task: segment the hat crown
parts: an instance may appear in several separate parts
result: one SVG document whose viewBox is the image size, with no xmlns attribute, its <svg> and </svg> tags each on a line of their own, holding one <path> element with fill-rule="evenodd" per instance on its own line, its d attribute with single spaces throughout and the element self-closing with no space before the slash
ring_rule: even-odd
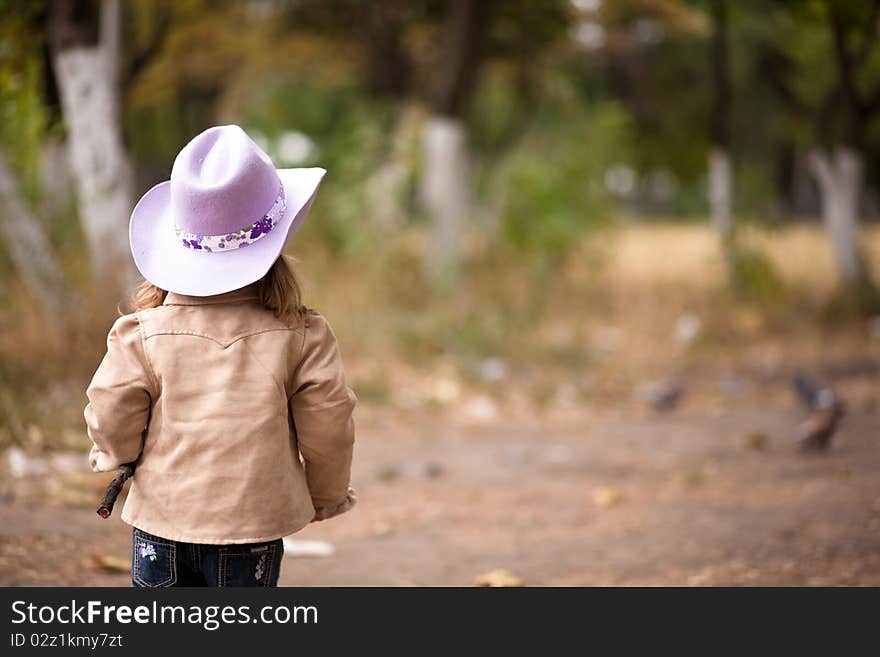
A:
<svg viewBox="0 0 880 657">
<path fill-rule="evenodd" d="M 239 230 L 261 219 L 272 206 L 279 194 L 281 183 L 271 160 L 238 125 L 212 127 L 193 138 L 180 152 L 174 161 L 170 181 L 170 204 L 177 225 L 185 231 L 200 235 L 221 235 Z"/>
</svg>

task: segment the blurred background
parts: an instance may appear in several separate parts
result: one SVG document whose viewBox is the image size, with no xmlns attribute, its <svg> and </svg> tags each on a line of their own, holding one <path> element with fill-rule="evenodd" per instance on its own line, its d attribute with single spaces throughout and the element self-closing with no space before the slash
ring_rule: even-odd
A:
<svg viewBox="0 0 880 657">
<path fill-rule="evenodd" d="M 307 223 L 287 248 L 298 260 L 307 303 L 328 316 L 340 340 L 351 384 L 360 398 L 354 482 L 363 502 L 349 515 L 308 528 L 289 545 L 281 582 L 289 585 L 880 584 L 880 300 L 877 267 L 880 257 L 880 1 L 870 0 L 220 0 L 0 0 L 0 584 L 127 584 L 129 533 L 117 516 L 102 522 L 93 512 L 107 477 L 87 472 L 83 391 L 104 353 L 106 333 L 137 281 L 128 250 L 128 213 L 147 188 L 169 177 L 174 156 L 192 137 L 213 124 L 238 123 L 283 167 L 322 166 L 329 171 Z"/>
</svg>

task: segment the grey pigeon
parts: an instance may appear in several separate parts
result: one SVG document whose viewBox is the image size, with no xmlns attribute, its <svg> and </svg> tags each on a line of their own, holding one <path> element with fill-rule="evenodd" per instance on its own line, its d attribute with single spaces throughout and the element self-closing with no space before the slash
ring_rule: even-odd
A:
<svg viewBox="0 0 880 657">
<path fill-rule="evenodd" d="M 828 448 L 835 433 L 845 413 L 845 407 L 843 402 L 831 387 L 814 380 L 802 373 L 797 373 L 793 379 L 793 387 L 798 397 L 811 413 L 806 420 L 798 427 L 797 440 L 801 449 L 809 451 L 822 451 Z"/>
<path fill-rule="evenodd" d="M 651 406 L 655 411 L 662 412 L 669 412 L 674 410 L 678 406 L 685 394 L 685 389 L 683 384 L 679 381 L 675 379 L 668 379 L 664 380 L 647 382 L 640 387 L 638 392 L 640 398 Z"/>
</svg>

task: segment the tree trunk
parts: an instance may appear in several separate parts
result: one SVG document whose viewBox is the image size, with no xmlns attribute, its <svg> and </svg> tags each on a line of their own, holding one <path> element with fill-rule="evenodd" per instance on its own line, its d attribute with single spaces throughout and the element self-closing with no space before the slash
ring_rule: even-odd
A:
<svg viewBox="0 0 880 657">
<path fill-rule="evenodd" d="M 46 317 L 58 317 L 59 312 L 63 315 L 70 299 L 66 292 L 60 268 L 41 224 L 31 213 L 19 193 L 19 184 L 4 155 L 0 152 L 0 200 L 2 207 L 0 214 L 0 231 L 9 253 L 23 282 L 32 296 L 39 304 Z"/>
<path fill-rule="evenodd" d="M 97 43 L 89 43 L 96 31 L 90 21 L 84 22 L 78 12 L 82 7 L 72 1 L 57 0 L 50 4 L 50 25 L 53 63 L 67 134 L 69 157 L 77 191 L 79 213 L 96 277 L 105 280 L 123 271 L 124 275 L 116 279 L 127 285 L 133 277 L 128 251 L 127 226 L 132 200 L 132 170 L 122 139 L 119 112 L 120 105 L 116 77 L 116 67 L 119 56 L 120 20 L 120 0 L 102 0 L 100 4 L 100 18 Z"/>
<path fill-rule="evenodd" d="M 436 281 L 445 278 L 454 278 L 459 258 L 462 228 L 470 206 L 468 159 L 465 129 L 461 121 L 436 115 L 428 119 L 422 133 L 422 164 L 423 170 L 420 182 L 420 192 L 423 204 L 431 219 L 428 245 L 425 262 L 426 270 L 431 279 Z"/>
<path fill-rule="evenodd" d="M 830 156 L 819 149 L 811 150 L 808 163 L 821 191 L 823 220 L 830 235 L 840 278 L 844 285 L 853 286 L 867 279 L 868 274 L 858 248 L 858 205 L 863 173 L 863 165 L 861 156 L 856 150 L 846 147 L 837 147 Z"/>
<path fill-rule="evenodd" d="M 420 177 L 420 199 L 431 223 L 429 247 L 425 262 L 427 274 L 434 280 L 454 277 L 460 257 L 461 231 L 470 208 L 467 138 L 463 117 L 472 95 L 480 60 L 482 35 L 488 13 L 486 0 L 452 0 L 447 26 L 447 45 L 437 77 L 438 81 L 432 105 L 432 114 L 424 125 L 421 142 Z"/>
<path fill-rule="evenodd" d="M 716 146 L 711 149 L 709 156 L 709 196 L 712 224 L 718 232 L 724 245 L 729 245 L 732 239 L 733 223 L 731 208 L 731 202 L 733 182 L 733 175 L 729 155 L 727 150 Z"/>
<path fill-rule="evenodd" d="M 370 92 L 377 95 L 386 95 L 396 99 L 405 97 L 410 85 L 412 69 L 412 64 L 404 43 L 404 36 L 407 27 L 414 18 L 410 10 L 400 3 L 388 2 L 367 3 L 359 34 L 365 50 L 365 83 Z"/>
<path fill-rule="evenodd" d="M 729 278 L 733 282 L 735 275 L 735 258 L 733 236 L 732 199 L 733 176 L 730 155 L 730 109 L 732 97 L 729 69 L 729 61 L 727 0 L 713 0 L 711 7 L 713 22 L 712 52 L 711 57 L 713 88 L 710 127 L 712 145 L 709 156 L 709 198 L 712 224 L 718 232 Z"/>
<path fill-rule="evenodd" d="M 403 103 L 398 111 L 393 130 L 389 137 L 389 145 L 387 157 L 370 176 L 366 186 L 366 197 L 369 217 L 386 230 L 394 230 L 402 228 L 407 222 L 410 209 L 410 187 L 412 183 L 412 163 L 419 158 L 424 112 L 412 104 Z"/>
</svg>

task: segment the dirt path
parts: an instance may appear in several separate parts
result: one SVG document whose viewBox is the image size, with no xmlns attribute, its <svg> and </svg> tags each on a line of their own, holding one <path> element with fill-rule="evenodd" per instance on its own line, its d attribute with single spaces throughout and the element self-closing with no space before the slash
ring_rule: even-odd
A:
<svg viewBox="0 0 880 657">
<path fill-rule="evenodd" d="M 389 419 L 376 410 L 361 420 L 354 479 L 362 500 L 356 511 L 333 521 L 310 526 L 297 537 L 333 542 L 337 552 L 329 558 L 285 558 L 282 585 L 470 585 L 478 574 L 505 567 L 532 585 L 880 585 L 880 412 L 863 410 L 849 415 L 829 454 L 808 457 L 795 452 L 788 438 L 799 417 L 794 411 L 714 415 L 686 414 L 638 418 L 593 414 L 553 424 L 468 426 L 440 415 Z M 12 482 L 6 471 L 0 505 L 0 585 L 128 585 L 127 574 L 106 572 L 92 562 L 93 554 L 128 559 L 130 532 L 118 519 L 101 522 L 91 510 L 63 503 L 26 478 Z M 768 434 L 763 450 L 747 446 L 743 436 L 754 429 Z"/>
</svg>

